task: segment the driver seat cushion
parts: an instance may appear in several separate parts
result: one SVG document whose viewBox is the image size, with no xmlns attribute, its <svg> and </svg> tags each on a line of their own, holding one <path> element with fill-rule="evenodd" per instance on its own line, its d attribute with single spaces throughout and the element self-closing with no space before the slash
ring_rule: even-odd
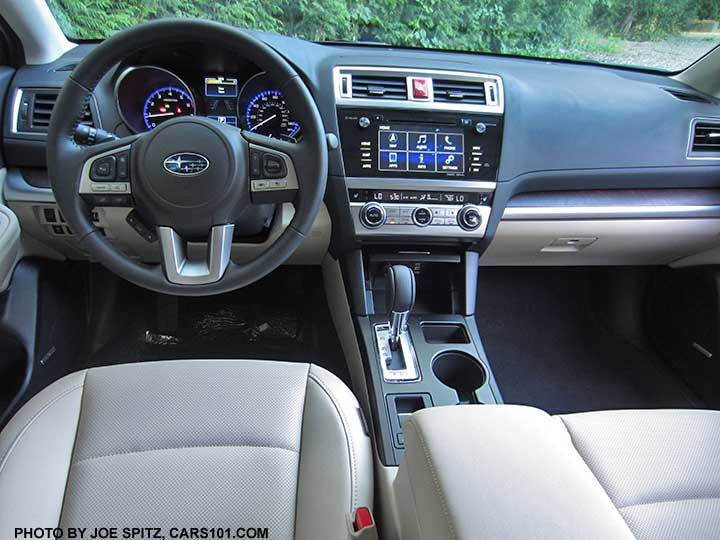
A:
<svg viewBox="0 0 720 540">
<path fill-rule="evenodd" d="M 38 394 L 19 411 L 0 435 L 0 536 L 12 538 L 16 527 L 163 527 L 166 534 L 170 527 L 267 527 L 270 538 L 342 538 L 347 535 L 345 516 L 361 506 L 372 507 L 373 480 L 370 438 L 365 432 L 359 406 L 351 391 L 333 374 L 312 364 L 243 360 L 176 360 L 95 368 L 65 376 Z"/>
</svg>

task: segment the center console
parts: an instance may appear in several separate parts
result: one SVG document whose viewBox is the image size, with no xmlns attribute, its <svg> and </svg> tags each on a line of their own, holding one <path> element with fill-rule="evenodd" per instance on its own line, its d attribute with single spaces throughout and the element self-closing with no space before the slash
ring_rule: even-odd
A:
<svg viewBox="0 0 720 540">
<path fill-rule="evenodd" d="M 424 408 L 449 405 L 497 403 L 502 401 L 474 321 L 479 255 L 469 248 L 485 236 L 491 211 L 501 152 L 504 104 L 502 80 L 497 76 L 463 72 L 355 66 L 334 68 L 334 81 L 340 144 L 355 249 L 343 255 L 342 266 L 363 358 L 378 451 L 383 465 L 399 465 L 404 451 L 403 424 L 412 413 Z"/>
</svg>

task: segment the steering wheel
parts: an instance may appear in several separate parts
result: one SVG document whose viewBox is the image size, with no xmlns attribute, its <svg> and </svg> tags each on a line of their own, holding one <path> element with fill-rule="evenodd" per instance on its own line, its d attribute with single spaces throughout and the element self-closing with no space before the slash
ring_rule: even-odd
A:
<svg viewBox="0 0 720 540">
<path fill-rule="evenodd" d="M 267 45 L 245 32 L 227 25 L 202 20 L 170 19 L 143 24 L 119 33 L 99 44 L 77 65 L 62 88 L 53 111 L 47 142 L 48 170 L 57 204 L 84 249 L 111 271 L 133 283 L 161 293 L 192 296 L 216 294 L 238 289 L 263 277 L 283 263 L 297 249 L 309 231 L 322 203 L 327 181 L 327 152 L 325 134 L 320 114 L 308 88 L 288 62 Z M 185 116 L 166 121 L 153 130 L 88 147 L 77 143 L 74 137 L 96 85 L 110 69 L 138 51 L 169 42 L 199 42 L 239 55 L 265 71 L 283 95 L 304 133 L 298 144 L 273 139 L 201 117 Z M 128 194 L 124 198 L 150 229 L 156 228 L 162 263 L 153 265 L 140 263 L 126 256 L 93 225 L 90 212 L 106 192 Z M 250 262 L 240 265 L 230 261 L 234 224 L 254 204 L 293 202 L 296 211 L 289 225 L 267 249 Z M 207 252 L 203 260 L 188 258 L 187 240 L 207 240 Z"/>
</svg>

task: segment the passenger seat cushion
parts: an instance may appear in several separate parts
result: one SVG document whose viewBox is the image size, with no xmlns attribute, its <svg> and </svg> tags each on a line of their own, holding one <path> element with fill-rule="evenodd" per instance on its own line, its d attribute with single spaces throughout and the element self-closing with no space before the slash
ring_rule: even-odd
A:
<svg viewBox="0 0 720 540">
<path fill-rule="evenodd" d="M 566 430 L 560 421 L 539 410 L 527 407 L 506 405 L 496 406 L 485 405 L 430 408 L 417 412 L 404 425 L 406 450 L 394 488 L 404 538 L 421 538 L 425 540 L 486 539 L 523 540 L 530 538 L 551 538 L 555 540 L 598 539 L 630 540 L 634 537 L 604 490 L 573 446 Z"/>
<path fill-rule="evenodd" d="M 720 533 L 720 412 L 695 410 L 630 410 L 626 411 L 608 411 L 560 416 L 571 437 L 573 444 L 639 539 L 658 540 L 681 537 L 688 540 L 715 537 Z"/>
</svg>

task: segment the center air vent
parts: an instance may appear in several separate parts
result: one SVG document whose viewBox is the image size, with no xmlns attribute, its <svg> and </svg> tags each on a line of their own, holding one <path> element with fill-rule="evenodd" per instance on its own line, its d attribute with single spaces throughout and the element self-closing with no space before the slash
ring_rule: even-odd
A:
<svg viewBox="0 0 720 540">
<path fill-rule="evenodd" d="M 18 103 L 17 120 L 16 131 L 28 133 L 48 133 L 51 116 L 59 93 L 59 89 L 21 89 L 21 98 Z M 86 125 L 95 126 L 95 121 L 89 103 L 84 109 L 81 123 Z"/>
<path fill-rule="evenodd" d="M 720 120 L 713 122 L 714 121 L 698 120 L 693 123 L 693 131 L 690 151 L 690 155 L 700 157 L 705 156 L 712 157 L 716 157 L 720 156 Z"/>
<path fill-rule="evenodd" d="M 436 79 L 434 82 L 434 101 L 441 102 L 464 103 L 469 104 L 484 105 L 487 103 L 486 90 L 486 86 L 484 82 L 455 81 L 451 80 Z"/>
<path fill-rule="evenodd" d="M 354 74 L 352 78 L 352 98 L 368 99 L 403 100 L 407 100 L 407 85 L 406 78 L 402 76 Z"/>
<path fill-rule="evenodd" d="M 335 66 L 333 70 L 334 91 L 336 102 L 339 107 L 345 106 L 432 111 L 504 114 L 504 99 L 502 78 L 496 75 L 473 72 L 378 66 Z"/>
</svg>

